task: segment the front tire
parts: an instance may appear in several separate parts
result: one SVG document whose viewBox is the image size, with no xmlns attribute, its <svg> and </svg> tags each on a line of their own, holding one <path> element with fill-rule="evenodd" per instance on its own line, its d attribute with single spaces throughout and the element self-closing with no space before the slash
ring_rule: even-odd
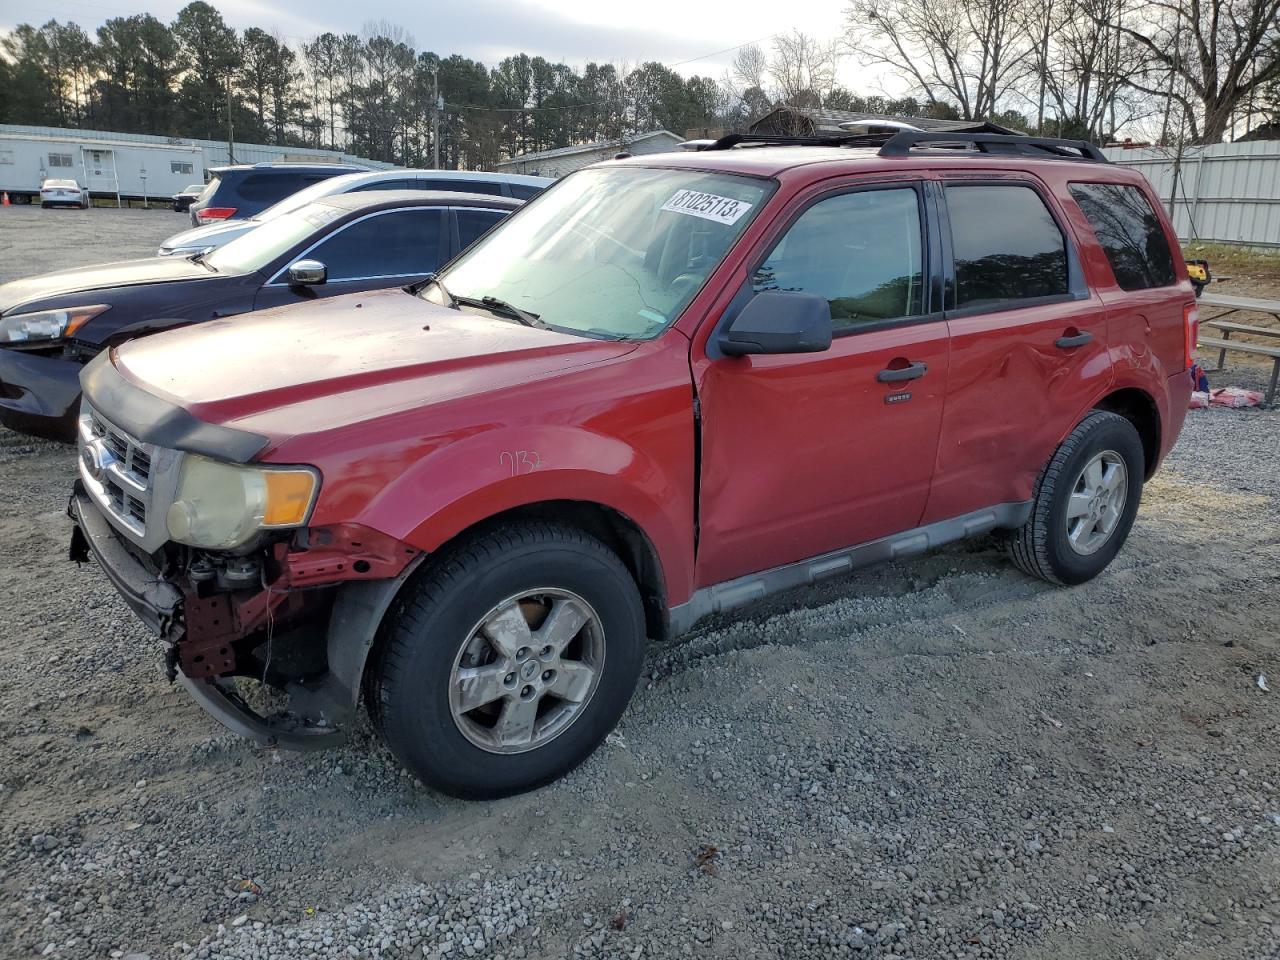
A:
<svg viewBox="0 0 1280 960">
<path fill-rule="evenodd" d="M 1086 582 L 1101 573 L 1115 557 L 1126 540 L 1140 504 L 1145 468 L 1145 459 L 1141 439 L 1132 423 L 1120 415 L 1096 410 L 1083 419 L 1058 448 L 1037 479 L 1031 515 L 1010 537 L 1009 545 L 1012 561 L 1026 573 L 1056 584 L 1072 585 Z"/>
<path fill-rule="evenodd" d="M 524 523 L 497 529 L 450 551 L 408 584 L 393 609 L 383 643 L 367 673 L 366 701 L 376 726 L 399 760 L 424 782 L 450 795 L 472 799 L 494 798 L 530 790 L 561 777 L 588 757 L 616 724 L 633 693 L 643 661 L 646 628 L 640 594 L 628 570 L 610 548 L 577 529 L 545 523 Z"/>
</svg>

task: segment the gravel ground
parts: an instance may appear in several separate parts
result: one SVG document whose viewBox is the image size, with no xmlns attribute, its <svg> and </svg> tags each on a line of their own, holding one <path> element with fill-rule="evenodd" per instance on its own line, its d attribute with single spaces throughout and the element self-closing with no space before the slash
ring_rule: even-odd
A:
<svg viewBox="0 0 1280 960">
<path fill-rule="evenodd" d="M 1149 487 L 1129 544 L 1107 574 L 1081 588 L 1055 589 L 1016 574 L 991 540 L 976 541 L 778 598 L 742 617 L 714 620 L 680 642 L 651 649 L 643 685 L 614 737 L 578 772 L 534 794 L 491 803 L 454 802 L 416 786 L 365 728 L 338 752 L 302 756 L 259 749 L 225 732 L 161 676 L 157 650 L 96 569 L 66 563 L 65 499 L 74 463 L 70 449 L 0 432 L 0 477 L 9 505 L 0 517 L 0 903 L 0 956 L 240 958 L 349 957 L 796 957 L 1274 959 L 1280 955 L 1280 545 L 1280 413 L 1215 410 L 1192 413 L 1174 456 Z M 120 255 L 145 251 L 181 224 L 174 215 L 96 210 L 65 218 Z M 35 257 L 49 266 L 96 259 L 75 237 L 47 238 L 41 211 L 0 212 L 0 276 L 30 271 L 32 256 L 9 242 L 12 226 L 48 243 Z"/>
</svg>

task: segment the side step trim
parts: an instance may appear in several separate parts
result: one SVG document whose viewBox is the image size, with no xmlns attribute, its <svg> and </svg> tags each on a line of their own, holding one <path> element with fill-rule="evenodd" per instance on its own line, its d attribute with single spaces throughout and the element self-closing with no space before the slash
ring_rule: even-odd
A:
<svg viewBox="0 0 1280 960">
<path fill-rule="evenodd" d="M 699 589 L 686 602 L 670 610 L 672 636 L 679 636 L 705 617 L 739 608 L 774 593 L 807 585 L 860 568 L 922 553 L 947 543 L 1000 529 L 1015 528 L 1022 525 L 1030 515 L 1033 504 L 1027 501 L 1001 504 L 869 542 Z"/>
</svg>

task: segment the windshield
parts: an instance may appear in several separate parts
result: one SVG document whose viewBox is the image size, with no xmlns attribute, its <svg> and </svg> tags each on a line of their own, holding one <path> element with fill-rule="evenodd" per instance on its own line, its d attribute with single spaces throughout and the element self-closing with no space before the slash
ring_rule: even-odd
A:
<svg viewBox="0 0 1280 960">
<path fill-rule="evenodd" d="M 353 173 L 324 179 L 291 194 L 252 217 L 255 221 L 266 221 L 301 208 L 316 200 L 347 192 L 348 186 L 367 178 L 366 173 Z"/>
<path fill-rule="evenodd" d="M 614 337 L 651 338 L 665 329 L 688 304 L 760 208 L 770 188 L 770 181 L 732 175 L 629 167 L 592 168 L 570 176 L 476 244 L 441 276 L 449 295 L 463 302 L 496 298 L 537 317 L 552 328 Z M 421 295 L 438 303 L 446 300 L 438 285 L 429 285 Z"/>
<path fill-rule="evenodd" d="M 341 210 L 325 204 L 314 204 L 304 208 L 281 216 L 260 225 L 216 249 L 203 259 L 206 264 L 220 272 L 240 274 L 261 270 L 290 249 L 315 233 L 322 227 L 342 214 Z"/>
</svg>

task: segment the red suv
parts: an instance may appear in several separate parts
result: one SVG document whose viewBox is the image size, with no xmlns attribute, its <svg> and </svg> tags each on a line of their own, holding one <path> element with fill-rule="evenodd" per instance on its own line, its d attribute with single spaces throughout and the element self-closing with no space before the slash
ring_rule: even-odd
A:
<svg viewBox="0 0 1280 960">
<path fill-rule="evenodd" d="M 1059 584 L 1077 584 L 1101 573 L 1126 540 L 1146 481 L 1177 439 L 1189 397 L 1196 301 L 1172 231 L 1147 183 L 1080 142 L 909 132 L 779 143 L 733 136 L 693 152 L 611 161 L 568 176 L 422 285 L 340 297 L 149 337 L 103 353 L 85 369 L 72 558 L 95 556 L 125 599 L 162 639 L 170 673 L 226 725 L 260 741 L 298 749 L 331 744 L 351 725 L 360 697 L 397 757 L 423 780 L 459 797 L 496 797 L 547 783 L 584 760 L 618 721 L 638 680 L 647 639 L 677 635 L 701 618 L 774 592 L 996 530 L 1023 571 Z"/>
</svg>

